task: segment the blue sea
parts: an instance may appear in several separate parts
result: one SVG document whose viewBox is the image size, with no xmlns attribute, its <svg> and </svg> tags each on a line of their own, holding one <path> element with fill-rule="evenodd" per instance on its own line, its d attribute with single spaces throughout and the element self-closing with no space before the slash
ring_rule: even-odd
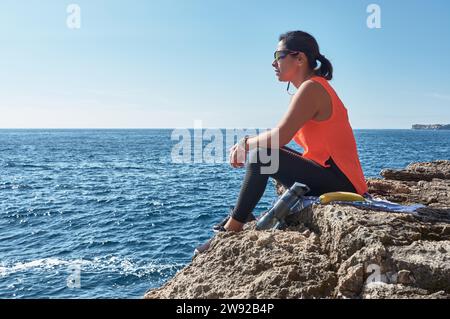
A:
<svg viewBox="0 0 450 319">
<path fill-rule="evenodd" d="M 146 130 L 0 130 L 0 298 L 141 298 L 148 289 L 160 286 L 191 260 L 194 248 L 212 235 L 211 226 L 225 216 L 230 205 L 234 205 L 245 173 L 244 169 L 232 169 L 226 161 L 215 163 L 194 162 L 186 163 L 173 162 L 171 153 L 178 141 L 171 138 L 172 129 L 150 129 Z M 380 130 L 355 130 L 360 158 L 366 177 L 377 177 L 382 168 L 402 168 L 411 162 L 450 159 L 450 131 Z M 268 208 L 275 196 L 274 187 L 270 184 L 256 210 L 256 214 Z"/>
</svg>

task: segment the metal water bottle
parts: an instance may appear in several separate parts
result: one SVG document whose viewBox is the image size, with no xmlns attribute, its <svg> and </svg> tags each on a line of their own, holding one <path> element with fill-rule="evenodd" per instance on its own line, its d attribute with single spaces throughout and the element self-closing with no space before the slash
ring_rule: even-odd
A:
<svg viewBox="0 0 450 319">
<path fill-rule="evenodd" d="M 292 208 L 304 195 L 306 193 L 310 190 L 308 186 L 302 183 L 296 182 L 290 189 L 283 194 L 269 211 L 262 217 L 258 221 L 256 225 L 256 229 L 259 230 L 269 229 L 275 227 L 279 223 L 284 221 L 285 217 L 289 215 Z"/>
</svg>

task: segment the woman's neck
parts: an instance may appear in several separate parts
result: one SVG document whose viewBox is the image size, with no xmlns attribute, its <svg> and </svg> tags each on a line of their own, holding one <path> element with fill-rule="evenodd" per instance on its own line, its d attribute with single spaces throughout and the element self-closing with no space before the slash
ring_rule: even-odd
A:
<svg viewBox="0 0 450 319">
<path fill-rule="evenodd" d="M 312 77 L 314 76 L 314 71 L 309 71 L 309 70 L 305 72 L 299 72 L 294 80 L 291 81 L 294 86 L 298 89 L 302 83 L 308 80 Z"/>
</svg>

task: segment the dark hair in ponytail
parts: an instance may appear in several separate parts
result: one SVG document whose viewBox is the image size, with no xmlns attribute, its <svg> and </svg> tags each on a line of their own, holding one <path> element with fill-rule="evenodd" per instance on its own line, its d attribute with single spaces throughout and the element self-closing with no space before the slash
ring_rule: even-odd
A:
<svg viewBox="0 0 450 319">
<path fill-rule="evenodd" d="M 333 76 L 333 68 L 331 63 L 325 56 L 320 53 L 319 46 L 316 40 L 313 36 L 308 33 L 301 31 L 290 31 L 279 36 L 279 41 L 283 41 L 287 49 L 293 51 L 301 51 L 307 56 L 309 65 L 311 69 L 313 69 L 316 75 L 323 77 L 328 80 L 331 80 Z M 322 65 L 318 68 L 317 60 Z"/>
</svg>

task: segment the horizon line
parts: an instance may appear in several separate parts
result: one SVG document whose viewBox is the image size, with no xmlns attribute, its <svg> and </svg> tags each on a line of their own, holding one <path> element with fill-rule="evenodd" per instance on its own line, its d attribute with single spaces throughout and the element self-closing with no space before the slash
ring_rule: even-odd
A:
<svg viewBox="0 0 450 319">
<path fill-rule="evenodd" d="M 180 129 L 200 129 L 193 127 L 0 127 L 0 130 L 134 130 L 145 130 L 168 129 L 173 129 L 171 130 Z M 246 129 L 244 130 L 253 129 L 267 129 L 269 128 L 255 127 L 201 127 L 201 129 Z M 415 130 L 412 128 L 351 128 L 354 130 Z"/>
</svg>

